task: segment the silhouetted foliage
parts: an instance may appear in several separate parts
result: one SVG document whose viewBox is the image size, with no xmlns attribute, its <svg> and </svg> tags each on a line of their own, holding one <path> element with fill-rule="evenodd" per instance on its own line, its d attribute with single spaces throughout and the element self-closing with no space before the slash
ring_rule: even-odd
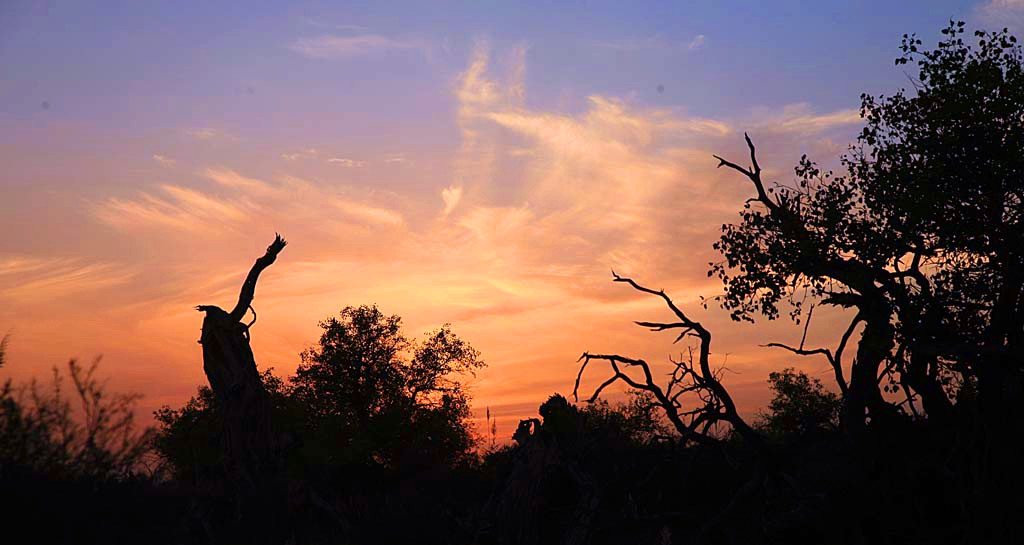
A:
<svg viewBox="0 0 1024 545">
<path fill-rule="evenodd" d="M 484 365 L 479 353 L 446 325 L 416 341 L 405 334 L 400 318 L 370 306 L 349 307 L 321 323 L 320 342 L 304 351 L 295 375 L 286 380 L 257 369 L 243 318 L 251 308 L 258 276 L 286 245 L 280 235 L 253 265 L 231 312 L 204 304 L 203 367 L 210 382 L 182 407 L 158 409 L 156 434 L 137 430 L 132 419 L 135 396 L 107 393 L 91 368 L 70 362 L 71 396 L 56 369 L 52 385 L 4 383 L 0 393 L 0 510 L 5 528 L 29 527 L 42 542 L 303 543 L 446 543 L 517 545 L 607 543 L 1013 543 L 1023 534 L 1021 513 L 1024 359 L 1024 55 L 1008 32 L 975 33 L 976 45 L 964 43 L 963 23 L 952 23 L 935 50 L 925 51 L 914 35 L 905 36 L 897 65 L 918 64 L 913 92 L 862 98 L 863 131 L 834 175 L 803 157 L 790 185 L 765 183 L 750 137 L 748 167 L 720 158 L 718 163 L 747 177 L 756 193 L 716 245 L 725 259 L 710 266 L 725 286 L 719 301 L 735 320 L 774 319 L 786 311 L 805 327 L 800 345 L 770 344 L 798 355 L 823 357 L 832 367 L 838 393 L 793 367 L 768 374 L 773 399 L 749 426 L 711 359 L 712 333 L 665 294 L 613 273 L 615 281 L 660 299 L 672 320 L 636 324 L 696 343 L 666 365 L 667 374 L 644 360 L 615 354 L 582 354 L 573 395 L 591 364 L 607 365 L 603 380 L 580 405 L 553 394 L 501 444 L 488 409 L 491 442 L 482 446 L 473 432 L 466 378 Z M 849 311 L 835 348 L 804 347 L 808 326 L 818 305 Z M 613 384 L 627 387 L 627 400 L 612 404 L 600 396 Z M 0 342 L 0 368 L 5 364 L 6 336 Z M 152 465 L 150 447 L 163 465 Z"/>
<path fill-rule="evenodd" d="M 669 440 L 677 437 L 665 421 L 659 406 L 653 396 L 646 392 L 634 390 L 629 390 L 625 401 L 612 403 L 601 398 L 586 404 L 579 411 L 586 423 L 586 427 L 595 430 L 602 430 L 619 435 L 633 444 L 641 445 L 656 441 Z"/>
<path fill-rule="evenodd" d="M 175 409 L 165 405 L 153 413 L 158 426 L 154 439 L 154 448 L 176 479 L 191 482 L 225 478 L 222 439 L 223 425 L 214 393 L 208 386 L 200 386 L 195 394 L 184 406 Z M 271 369 L 266 369 L 259 375 L 274 407 L 272 419 L 276 424 L 275 429 L 287 430 L 295 425 L 297 418 L 295 410 L 291 407 L 287 389 L 282 379 L 274 375 Z"/>
<path fill-rule="evenodd" d="M 287 384 L 268 369 L 260 374 L 282 429 L 302 430 L 303 450 L 312 457 L 331 456 L 335 458 L 322 462 L 338 464 L 376 460 L 383 463 L 399 455 L 399 450 L 414 449 L 446 464 L 465 456 L 475 444 L 469 419 L 469 394 L 458 375 L 470 373 L 484 365 L 475 349 L 456 336 L 447 324 L 415 344 L 402 335 L 399 316 L 386 316 L 374 306 L 344 308 L 339 317 L 322 321 L 323 334 L 320 343 L 302 353 L 303 363 Z M 162 426 L 157 442 L 162 453 L 177 466 L 187 466 L 193 450 L 199 448 L 193 439 L 207 442 L 211 456 L 219 450 L 215 441 L 209 442 L 210 433 L 216 433 L 216 401 L 210 388 L 203 386 L 186 405 L 176 410 L 166 406 L 155 414 Z"/>
<path fill-rule="evenodd" d="M 8 540 L 30 535 L 32 543 L 145 542 L 157 543 L 179 538 L 181 504 L 158 490 L 154 485 L 157 469 L 150 455 L 152 430 L 139 428 L 133 419 L 137 396 L 110 392 L 96 376 L 98 360 L 86 367 L 71 359 L 66 375 L 55 367 L 50 383 L 34 381 L 17 386 L 7 379 L 0 388 L 0 522 Z"/>
<path fill-rule="evenodd" d="M 320 449 L 319 454 L 335 461 L 373 461 L 390 466 L 418 463 L 438 464 L 457 463 L 469 454 L 475 443 L 470 422 L 469 395 L 460 378 L 484 366 L 475 349 L 452 332 L 448 324 L 417 342 L 410 341 L 401 331 L 401 317 L 384 315 L 375 305 L 343 308 L 339 316 L 321 322 L 322 334 L 319 344 L 302 353 L 302 362 L 291 381 L 291 393 L 306 412 L 304 426 L 307 447 Z"/>
<path fill-rule="evenodd" d="M 856 311 L 841 346 L 860 322 L 863 327 L 845 398 L 845 423 L 854 430 L 863 427 L 865 408 L 877 424 L 898 411 L 915 412 L 914 399 L 918 397 L 930 419 L 948 419 L 951 412 L 950 388 L 978 378 L 980 395 L 993 394 L 1020 382 L 1020 349 L 1024 336 L 1014 324 L 1021 324 L 1021 259 L 1024 254 L 1021 150 L 1024 145 L 1024 59 L 1014 37 L 1005 33 L 976 32 L 977 46 L 963 42 L 963 23 L 950 24 L 936 50 L 920 51 L 917 37 L 905 35 L 899 64 L 917 61 L 919 71 L 913 95 L 901 91 L 890 97 L 862 96 L 861 112 L 867 124 L 849 155 L 842 157 L 843 175 L 824 172 L 804 156 L 797 168 L 795 185 L 764 184 L 750 139 L 751 168 L 721 159 L 721 165 L 741 172 L 752 181 L 758 195 L 744 207 L 739 225 L 726 225 L 717 246 L 726 260 L 711 266 L 727 288 L 721 302 L 736 319 L 751 320 L 756 313 L 774 319 L 783 300 L 792 304 L 794 318 L 801 313 L 806 292 L 819 303 Z M 878 375 L 888 378 L 887 390 L 903 393 L 907 401 L 898 408 L 882 397 Z M 838 349 L 833 362 L 839 387 L 847 390 Z"/>
<path fill-rule="evenodd" d="M 778 440 L 789 441 L 799 440 L 811 436 L 819 436 L 823 433 L 837 429 L 841 399 L 834 393 L 826 390 L 819 379 L 810 377 L 805 373 L 788 368 L 778 372 L 770 372 L 768 381 L 774 394 L 766 411 L 760 413 L 754 427 L 763 433 Z"/>
<path fill-rule="evenodd" d="M 749 137 L 750 167 L 719 158 L 721 165 L 741 173 L 752 183 L 757 195 L 744 206 L 739 224 L 726 225 L 717 246 L 726 259 L 710 269 L 726 286 L 721 302 L 735 319 L 752 321 L 756 314 L 775 319 L 783 302 L 791 304 L 793 318 L 811 320 L 811 308 L 803 302 L 849 309 L 849 326 L 842 332 L 835 350 L 771 343 L 800 355 L 822 355 L 831 363 L 843 400 L 841 423 L 856 449 L 868 460 L 884 456 L 906 458 L 901 449 L 916 450 L 919 445 L 871 441 L 864 433 L 890 438 L 907 433 L 912 421 L 956 441 L 938 445 L 919 435 L 916 439 L 943 452 L 927 454 L 913 470 L 950 471 L 970 534 L 980 541 L 1009 541 L 1021 528 L 1008 520 L 1021 508 L 1021 501 L 1001 502 L 993 498 L 1014 496 L 1024 480 L 1018 465 L 1022 451 L 1014 438 L 1022 433 L 1021 393 L 1024 389 L 1024 267 L 1024 53 L 1009 33 L 976 31 L 974 45 L 964 41 L 964 23 L 950 23 L 936 49 L 924 51 L 915 35 L 905 35 L 896 65 L 917 64 L 913 92 L 876 97 L 862 95 L 861 113 L 866 125 L 848 155 L 841 157 L 842 174 L 824 171 L 804 156 L 797 167 L 795 184 L 766 184 Z M 842 355 L 857 328 L 861 331 L 847 378 Z"/>
<path fill-rule="evenodd" d="M 144 458 L 150 448 L 151 430 L 138 430 L 134 420 L 134 405 L 139 396 L 107 393 L 96 375 L 98 360 L 88 367 L 84 367 L 75 360 L 69 360 L 68 369 L 72 394 L 68 396 L 66 379 L 57 368 L 53 369 L 53 381 L 47 385 L 34 381 L 22 386 L 15 386 L 8 380 L 0 389 L 0 467 L 20 467 L 51 476 L 90 479 L 101 481 L 124 479 L 143 469 Z"/>
</svg>

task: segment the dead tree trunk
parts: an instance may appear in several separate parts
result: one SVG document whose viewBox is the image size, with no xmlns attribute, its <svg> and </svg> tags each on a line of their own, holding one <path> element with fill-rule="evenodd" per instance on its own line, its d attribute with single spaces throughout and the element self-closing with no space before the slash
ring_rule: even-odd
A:
<svg viewBox="0 0 1024 545">
<path fill-rule="evenodd" d="M 216 397 L 223 420 L 225 465 L 236 508 L 236 519 L 228 530 L 232 539 L 242 539 L 249 543 L 282 544 L 288 536 L 287 482 L 283 470 L 283 457 L 277 436 L 271 428 L 271 404 L 259 374 L 249 342 L 249 325 L 240 322 L 252 303 L 258 275 L 276 260 L 277 254 L 285 247 L 286 241 L 278 235 L 262 257 L 258 258 L 248 274 L 236 305 L 230 313 L 216 306 L 202 305 L 195 308 L 204 313 L 201 340 L 205 373 Z"/>
</svg>

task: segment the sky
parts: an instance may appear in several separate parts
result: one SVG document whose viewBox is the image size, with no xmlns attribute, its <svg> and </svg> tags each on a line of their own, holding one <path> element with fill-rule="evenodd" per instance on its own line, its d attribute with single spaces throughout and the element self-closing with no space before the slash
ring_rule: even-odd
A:
<svg viewBox="0 0 1024 545">
<path fill-rule="evenodd" d="M 798 343 L 803 327 L 786 321 L 733 324 L 725 312 L 700 300 L 722 292 L 707 272 L 721 224 L 734 221 L 752 189 L 733 173 L 717 170 L 713 153 L 745 161 L 744 130 L 754 139 L 768 179 L 786 182 L 801 154 L 831 165 L 858 134 L 860 93 L 891 93 L 910 85 L 906 68 L 893 66 L 902 34 L 915 32 L 930 46 L 951 17 L 974 27 L 1024 29 L 1024 0 L 867 2 L 213 2 L 0 2 L 0 307 L 0 334 L 11 334 L 3 380 L 46 379 L 54 365 L 102 356 L 100 370 L 112 390 L 139 392 L 139 413 L 184 403 L 204 381 L 195 304 L 233 305 L 247 269 L 279 231 L 290 244 L 258 283 L 252 341 L 258 364 L 289 376 L 299 362 L 299 352 L 318 341 L 318 322 L 348 305 L 377 304 L 385 313 L 401 315 L 409 333 L 416 336 L 448 322 L 490 365 L 470 381 L 477 417 L 489 407 L 504 438 L 551 393 L 570 394 L 582 351 L 644 357 L 660 370 L 687 348 L 631 322 L 670 318 L 660 301 L 610 281 L 612 270 L 667 293 L 713 333 L 712 358 L 744 414 L 751 415 L 768 400 L 767 373 L 790 365 L 827 380 L 830 370 L 824 360 L 796 359 L 760 346 L 771 341 Z M 834 345 L 842 332 L 842 314 L 820 312 L 808 330 L 808 344 Z M 584 391 L 609 376 L 596 364 L 585 375 Z"/>
</svg>

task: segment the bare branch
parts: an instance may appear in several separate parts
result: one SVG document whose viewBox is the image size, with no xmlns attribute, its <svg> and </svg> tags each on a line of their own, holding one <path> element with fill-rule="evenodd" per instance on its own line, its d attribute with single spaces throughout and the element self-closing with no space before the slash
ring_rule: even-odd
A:
<svg viewBox="0 0 1024 545">
<path fill-rule="evenodd" d="M 812 304 L 809 309 L 808 314 L 806 319 L 800 344 L 800 349 L 803 349 L 806 339 L 807 334 L 813 315 L 814 305 Z"/>
<path fill-rule="evenodd" d="M 680 322 L 658 322 L 638 321 L 634 323 L 655 331 L 664 331 L 670 329 L 683 329 L 676 341 L 690 334 L 700 339 L 696 361 L 691 347 L 689 361 L 677 361 L 670 359 L 675 366 L 664 389 L 655 382 L 650 366 L 646 361 L 613 354 L 596 354 L 584 353 L 578 361 L 582 361 L 573 390 L 573 397 L 578 400 L 578 390 L 582 375 L 590 361 L 596 359 L 608 361 L 614 373 L 596 389 L 590 400 L 594 401 L 605 388 L 619 380 L 634 389 L 651 393 L 681 437 L 683 443 L 691 439 L 703 442 L 718 441 L 706 433 L 714 423 L 724 420 L 761 452 L 768 455 L 769 451 L 760 435 L 739 416 L 733 401 L 709 363 L 711 335 L 700 323 L 689 318 L 663 290 L 655 290 L 642 286 L 630 278 L 620 276 L 612 271 L 614 281 L 626 283 L 636 290 L 654 295 L 662 299 Z M 702 404 L 687 410 L 683 410 L 681 398 L 686 393 L 693 393 Z M 638 381 L 622 371 L 620 365 L 639 368 L 643 374 L 643 381 Z"/>
<path fill-rule="evenodd" d="M 826 356 L 826 358 L 831 364 L 834 360 L 832 353 L 828 348 L 819 348 L 810 350 L 792 347 L 788 345 L 781 343 L 772 342 L 761 346 L 766 347 L 772 347 L 784 349 L 798 355 L 805 356 L 821 354 Z"/>
<path fill-rule="evenodd" d="M 706 331 L 701 324 L 690 319 L 679 309 L 668 295 L 662 290 L 654 290 L 640 285 L 630 278 L 620 276 L 613 271 L 613 281 L 627 283 L 636 290 L 654 295 L 663 299 L 668 307 L 677 317 L 682 322 L 683 326 L 692 328 L 701 335 L 711 335 Z"/>
<path fill-rule="evenodd" d="M 275 239 L 268 247 L 265 254 L 258 258 L 250 270 L 242 286 L 237 304 L 230 313 L 230 315 L 234 321 L 241 321 L 246 311 L 250 307 L 254 297 L 255 289 L 258 278 L 261 272 L 275 262 L 277 256 L 287 243 L 280 234 L 275 233 Z"/>
<path fill-rule="evenodd" d="M 755 147 L 749 135 L 745 131 L 744 136 L 746 144 L 747 143 L 750 153 L 750 157 L 752 165 L 753 175 L 759 178 L 760 177 L 761 169 L 757 161 Z"/>
<path fill-rule="evenodd" d="M 752 182 L 757 192 L 757 200 L 761 202 L 772 211 L 779 209 L 781 205 L 770 199 L 768 195 L 761 177 L 761 169 L 756 158 L 756 149 L 748 135 L 744 133 L 745 140 L 749 148 L 752 165 L 749 169 L 727 160 L 717 155 L 712 156 L 719 161 L 718 169 L 724 166 L 734 170 L 742 174 Z"/>
<path fill-rule="evenodd" d="M 774 342 L 762 346 L 767 347 L 781 348 L 801 356 L 824 355 L 833 369 L 837 385 L 845 397 L 848 387 L 843 374 L 841 358 L 844 350 L 851 336 L 859 322 L 864 319 L 859 313 L 851 322 L 844 333 L 835 352 L 835 353 L 826 348 L 806 349 L 802 348 L 806 337 L 806 328 L 799 348 L 795 348 L 786 344 Z"/>
</svg>

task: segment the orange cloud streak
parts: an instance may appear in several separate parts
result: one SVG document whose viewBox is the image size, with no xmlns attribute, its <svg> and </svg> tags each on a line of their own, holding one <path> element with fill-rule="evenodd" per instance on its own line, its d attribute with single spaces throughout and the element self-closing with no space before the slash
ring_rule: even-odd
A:
<svg viewBox="0 0 1024 545">
<path fill-rule="evenodd" d="M 203 166 L 195 183 L 155 183 L 133 193 L 106 196 L 91 203 L 92 221 L 106 226 L 104 245 L 152 240 L 145 251 L 112 252 L 113 258 L 92 261 L 81 255 L 0 255 L 0 324 L 12 324 L 9 373 L 22 379 L 72 355 L 104 354 L 111 387 L 143 392 L 145 411 L 164 403 L 181 404 L 204 380 L 197 341 L 201 319 L 191 308 L 197 304 L 231 304 L 246 268 L 276 230 L 284 233 L 292 244 L 261 280 L 255 304 L 261 318 L 252 331 L 257 362 L 287 376 L 295 369 L 300 351 L 317 339 L 317 321 L 350 304 L 377 303 L 385 312 L 401 314 L 414 334 L 451 321 L 457 333 L 479 348 L 490 365 L 473 383 L 476 408 L 490 406 L 505 437 L 552 392 L 569 393 L 582 351 L 617 352 L 661 362 L 685 348 L 630 324 L 666 314 L 658 301 L 610 283 L 610 268 L 655 287 L 664 287 L 715 334 L 715 359 L 732 371 L 725 380 L 748 413 L 766 401 L 765 375 L 789 359 L 756 345 L 800 335 L 789 323 L 746 326 L 731 323 L 722 311 L 701 309 L 697 295 L 714 295 L 719 288 L 704 275 L 718 227 L 733 218 L 751 191 L 741 180 L 716 170 L 711 152 L 742 156 L 742 128 L 764 137 L 764 164 L 785 164 L 799 155 L 795 148 L 828 157 L 840 148 L 825 136 L 848 128 L 857 118 L 848 110 L 817 115 L 806 104 L 755 114 L 741 121 L 695 118 L 676 111 L 646 109 L 612 97 L 588 96 L 586 111 L 576 114 L 531 109 L 525 105 L 525 47 L 509 55 L 509 82 L 492 80 L 488 48 L 482 43 L 455 84 L 456 120 L 462 143 L 451 153 L 449 178 L 408 195 L 321 179 L 251 170 L 245 166 Z M 833 343 L 836 316 L 818 316 L 808 342 Z M 830 371 L 823 361 L 792 362 L 822 375 Z M 590 388 L 603 378 L 597 367 L 585 379 Z M 360 164 L 362 172 L 373 172 L 374 163 Z"/>
</svg>

